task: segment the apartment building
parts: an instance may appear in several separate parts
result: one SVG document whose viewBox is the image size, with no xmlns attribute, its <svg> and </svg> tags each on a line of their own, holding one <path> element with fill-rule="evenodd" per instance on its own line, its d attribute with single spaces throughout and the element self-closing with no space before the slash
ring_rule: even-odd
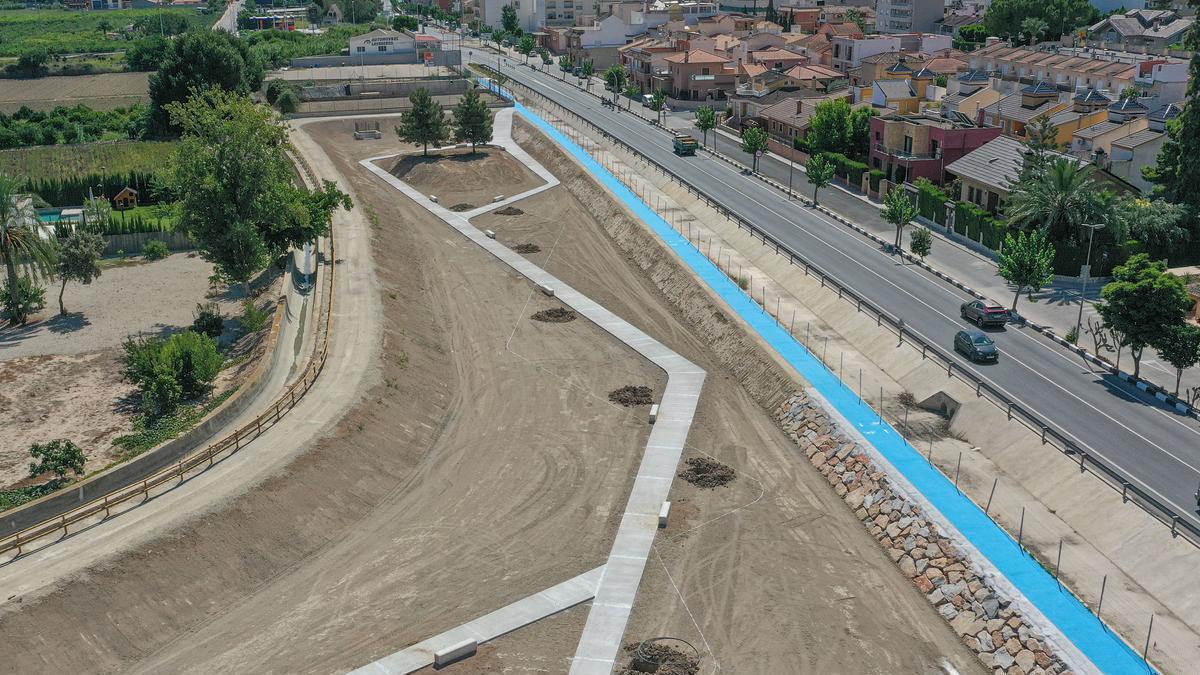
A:
<svg viewBox="0 0 1200 675">
<path fill-rule="evenodd" d="M 938 32 L 944 12 L 944 0 L 877 0 L 875 7 L 876 14 L 875 28 L 880 33 Z"/>
<path fill-rule="evenodd" d="M 871 118 L 871 147 L 869 163 L 872 168 L 884 171 L 892 182 L 911 181 L 923 177 L 940 184 L 945 180 L 945 167 L 1000 135 L 1000 128 L 979 125 L 967 117 L 958 115 L 942 116 L 930 114 L 909 114 L 891 113 Z"/>
</svg>

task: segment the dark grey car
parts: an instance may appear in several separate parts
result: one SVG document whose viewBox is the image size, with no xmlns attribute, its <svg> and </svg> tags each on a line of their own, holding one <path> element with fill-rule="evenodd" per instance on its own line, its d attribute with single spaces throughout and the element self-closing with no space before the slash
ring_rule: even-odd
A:
<svg viewBox="0 0 1200 675">
<path fill-rule="evenodd" d="M 1003 326 L 1009 321 L 1009 311 L 1002 306 L 993 302 L 981 300 L 974 300 L 962 304 L 960 308 L 960 315 L 965 319 L 973 322 L 981 327 L 990 326 Z"/>
<path fill-rule="evenodd" d="M 998 350 L 993 340 L 979 329 L 967 329 L 959 331 L 955 336 L 954 341 L 955 351 L 959 352 L 974 362 L 996 362 L 998 358 Z"/>
</svg>

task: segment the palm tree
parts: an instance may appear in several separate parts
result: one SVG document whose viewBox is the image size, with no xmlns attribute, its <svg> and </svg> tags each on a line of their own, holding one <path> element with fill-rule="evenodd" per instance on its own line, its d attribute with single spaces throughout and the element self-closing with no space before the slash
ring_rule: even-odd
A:
<svg viewBox="0 0 1200 675">
<path fill-rule="evenodd" d="M 1101 205 L 1099 189 L 1092 180 L 1094 166 L 1081 164 L 1069 158 L 1058 157 L 1045 165 L 1043 170 L 1018 183 L 1008 201 L 1005 212 L 1011 222 L 1026 228 L 1041 227 L 1049 233 L 1051 241 L 1061 241 L 1066 238 L 1077 236 L 1080 225 L 1092 221 Z"/>
<path fill-rule="evenodd" d="M 1049 27 L 1045 20 L 1038 17 L 1026 17 L 1020 25 L 1022 34 L 1027 35 L 1029 39 L 1029 44 L 1032 45 L 1037 43 L 1043 34 L 1045 34 Z"/>
<path fill-rule="evenodd" d="M 9 292 L 13 294 L 18 292 L 18 268 L 22 268 L 28 276 L 37 279 L 53 276 L 57 258 L 55 241 L 48 239 L 43 239 L 38 231 L 36 214 L 29 199 L 19 193 L 21 182 L 17 179 L 0 173 L 0 263 L 5 267 Z"/>
</svg>

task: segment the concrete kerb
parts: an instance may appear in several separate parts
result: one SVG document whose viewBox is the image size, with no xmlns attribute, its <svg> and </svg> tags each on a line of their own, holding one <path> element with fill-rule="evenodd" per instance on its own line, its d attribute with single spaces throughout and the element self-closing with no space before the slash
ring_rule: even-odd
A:
<svg viewBox="0 0 1200 675">
<path fill-rule="evenodd" d="M 470 224 L 468 214 L 451 211 L 374 164 L 388 155 L 360 160 L 360 164 L 538 286 L 552 289 L 557 298 L 667 372 L 668 379 L 660 404 L 660 416 L 653 426 L 614 542 L 600 579 L 571 670 L 577 673 L 609 673 L 613 669 L 644 568 L 658 527 L 658 513 L 669 492 L 696 409 L 706 372 L 563 282 Z M 483 213 L 558 185 L 560 181 L 511 140 L 512 109 L 496 114 L 497 142 L 547 182 L 542 186 L 488 206 L 479 212 Z M 531 117 L 533 124 L 545 123 Z"/>
<path fill-rule="evenodd" d="M 434 665 L 438 654 L 467 640 L 477 643 L 488 642 L 527 625 L 590 600 L 594 597 L 605 567 L 600 566 L 576 577 L 524 598 L 483 616 L 352 671 L 350 675 L 403 675 Z"/>
</svg>

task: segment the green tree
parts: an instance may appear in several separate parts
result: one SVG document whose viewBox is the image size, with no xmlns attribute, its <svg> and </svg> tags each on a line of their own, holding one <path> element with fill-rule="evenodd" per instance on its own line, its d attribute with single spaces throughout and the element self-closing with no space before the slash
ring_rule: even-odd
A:
<svg viewBox="0 0 1200 675">
<path fill-rule="evenodd" d="M 818 190 L 830 184 L 836 168 L 834 164 L 826 158 L 824 154 L 818 153 L 811 156 L 805 164 L 805 169 L 808 182 L 813 185 L 813 204 L 815 207 L 818 203 Z"/>
<path fill-rule="evenodd" d="M 1027 288 L 1031 294 L 1038 291 L 1053 280 L 1053 269 L 1054 247 L 1047 239 L 1046 233 L 1040 229 L 1028 232 L 1019 232 L 1015 237 L 1011 232 L 1006 237 L 999 257 L 998 274 L 1016 288 L 1011 309 L 1015 311 L 1021 294 Z"/>
<path fill-rule="evenodd" d="M 805 138 L 813 152 L 832 152 L 846 154 L 849 147 L 850 105 L 843 99 L 821 101 L 817 105 L 810 121 L 809 130 Z"/>
<path fill-rule="evenodd" d="M 931 253 L 933 240 L 932 235 L 929 229 L 925 227 L 916 227 L 910 236 L 910 250 L 923 259 Z"/>
<path fill-rule="evenodd" d="M 988 34 L 1006 38 L 1013 38 L 1022 33 L 1022 27 L 1027 18 L 1037 18 L 1042 20 L 1053 35 L 1060 35 L 1080 27 L 1092 25 L 1100 19 L 1100 12 L 1086 0 L 994 0 L 988 7 L 983 22 Z"/>
<path fill-rule="evenodd" d="M 854 159 L 866 158 L 870 151 L 871 125 L 871 119 L 878 114 L 874 108 L 862 106 L 851 110 L 847 118 L 847 129 L 845 147 L 844 151 L 847 156 Z"/>
<path fill-rule="evenodd" d="M 563 55 L 558 58 L 558 63 L 560 68 L 563 72 L 565 78 L 565 73 L 573 68 L 573 61 L 569 55 Z"/>
<path fill-rule="evenodd" d="M 33 460 L 29 466 L 29 478 L 35 478 L 46 473 L 54 474 L 54 482 L 61 483 L 68 473 L 73 473 L 77 476 L 84 476 L 85 470 L 86 458 L 82 450 L 71 441 L 64 439 L 59 439 L 41 444 L 33 444 L 28 451 Z"/>
<path fill-rule="evenodd" d="M 476 90 L 472 89 L 467 91 L 460 100 L 453 113 L 454 121 L 454 134 L 456 142 L 470 142 L 474 154 L 477 145 L 491 141 L 493 134 L 493 115 Z"/>
<path fill-rule="evenodd" d="M 896 227 L 896 241 L 895 246 L 897 251 L 901 250 L 900 245 L 900 237 L 904 233 L 904 229 L 917 215 L 917 208 L 913 203 L 913 199 L 903 187 L 897 185 L 891 189 L 883 199 L 883 211 L 879 214 L 887 221 Z"/>
<path fill-rule="evenodd" d="M 525 56 L 525 63 L 528 64 L 529 57 L 536 47 L 536 41 L 531 35 L 525 35 L 520 40 L 518 44 L 518 51 Z"/>
<path fill-rule="evenodd" d="M 501 8 L 501 23 L 504 31 L 510 33 L 515 33 L 520 27 L 516 9 L 513 5 L 509 4 Z"/>
<path fill-rule="evenodd" d="M 768 0 L 768 2 L 765 11 L 764 17 L 766 21 L 774 23 L 780 23 L 780 18 L 775 8 L 773 0 Z"/>
<path fill-rule="evenodd" d="M 549 50 L 543 46 L 538 49 L 538 53 L 542 61 L 543 65 L 548 65 L 552 63 Z"/>
<path fill-rule="evenodd" d="M 283 91 L 277 99 L 275 103 L 276 109 L 281 113 L 286 115 L 296 113 L 300 104 L 299 98 L 294 88 L 288 88 Z"/>
<path fill-rule="evenodd" d="M 581 75 L 585 78 L 590 78 L 594 73 L 594 64 L 592 60 L 583 61 L 580 65 Z"/>
<path fill-rule="evenodd" d="M 411 107 L 402 114 L 400 125 L 395 129 L 401 141 L 423 146 L 423 155 L 427 155 L 430 143 L 436 146 L 446 143 L 451 134 L 446 124 L 444 112 L 440 104 L 433 99 L 426 87 L 420 87 L 409 96 Z"/>
<path fill-rule="evenodd" d="M 706 143 L 708 132 L 716 127 L 716 114 L 712 106 L 704 105 L 697 109 L 695 119 L 695 126 L 703 133 L 703 142 Z"/>
<path fill-rule="evenodd" d="M 1118 241 L 1135 240 L 1151 251 L 1158 253 L 1163 257 L 1167 257 L 1176 252 L 1176 247 L 1188 241 L 1194 234 L 1187 229 L 1188 224 L 1187 209 L 1184 205 L 1170 203 L 1160 199 L 1151 200 L 1133 196 L 1128 196 L 1117 200 L 1114 204 L 1113 215 L 1109 225 L 1115 229 L 1114 239 Z"/>
<path fill-rule="evenodd" d="M 844 13 L 844 22 L 849 23 L 856 24 L 860 30 L 865 32 L 867 30 L 866 17 L 863 11 L 853 6 Z"/>
<path fill-rule="evenodd" d="M 641 90 L 637 83 L 627 74 L 625 87 L 624 91 L 627 101 L 626 100 L 627 109 L 631 108 L 632 101 L 640 96 Z"/>
<path fill-rule="evenodd" d="M 657 112 L 663 110 L 666 99 L 666 93 L 661 89 L 656 89 L 651 95 L 650 108 Z"/>
<path fill-rule="evenodd" d="M 247 43 L 223 31 L 195 30 L 184 34 L 173 41 L 158 70 L 149 79 L 149 93 L 151 105 L 150 119 L 152 131 L 159 134 L 175 134 L 180 129 L 173 121 L 169 108 L 172 104 L 185 101 L 197 91 L 214 88 L 247 95 L 260 88 L 263 77 L 263 65 L 255 52 L 251 51 Z"/>
<path fill-rule="evenodd" d="M 170 108 L 172 122 L 184 132 L 166 181 L 178 199 L 178 226 L 187 232 L 223 276 L 246 287 L 251 276 L 264 268 L 269 260 L 326 233 L 335 207 L 352 208 L 348 198 L 329 182 L 313 193 L 295 184 L 293 165 L 288 157 L 287 127 L 266 107 L 256 105 L 247 97 L 212 88 Z"/>
<path fill-rule="evenodd" d="M 101 272 L 98 262 L 103 252 L 105 245 L 102 235 L 77 229 L 59 246 L 58 273 L 61 283 L 59 298 L 60 314 L 65 315 L 67 311 L 63 299 L 67 282 L 72 281 L 87 285 L 100 276 Z"/>
<path fill-rule="evenodd" d="M 1112 281 L 1103 287 L 1101 294 L 1104 301 L 1098 309 L 1106 324 L 1120 332 L 1129 346 L 1135 362 L 1134 378 L 1140 374 L 1140 361 L 1145 347 L 1161 343 L 1170 327 L 1181 324 L 1191 304 L 1183 280 L 1169 273 L 1163 261 L 1153 261 L 1145 254 L 1140 253 L 1131 257 L 1122 265 L 1113 270 Z"/>
<path fill-rule="evenodd" d="M 1024 227 L 1041 227 L 1048 231 L 1051 242 L 1079 238 L 1081 225 L 1102 219 L 1104 205 L 1100 191 L 1091 178 L 1095 168 L 1067 158 L 1057 158 L 1048 163 L 1044 172 L 1036 172 L 1017 183 L 1004 209 L 1011 223 Z"/>
<path fill-rule="evenodd" d="M 1049 28 L 1047 22 L 1041 17 L 1032 16 L 1023 19 L 1020 25 L 1021 29 L 1021 34 L 1024 35 L 1030 45 L 1036 44 Z"/>
<path fill-rule="evenodd" d="M 961 27 L 958 32 L 959 39 L 965 42 L 976 43 L 983 43 L 988 36 L 988 28 L 983 24 L 972 24 Z"/>
<path fill-rule="evenodd" d="M 1057 140 L 1059 131 L 1048 115 L 1041 115 L 1025 128 L 1025 134 L 1028 139 L 1027 145 L 1034 154 L 1034 160 L 1031 164 L 1037 168 L 1041 168 L 1049 152 L 1058 152 L 1063 149 Z"/>
<path fill-rule="evenodd" d="M 1176 368 L 1176 381 L 1173 395 L 1178 396 L 1183 371 L 1196 365 L 1200 360 L 1200 327 L 1189 323 L 1181 323 L 1168 327 L 1154 345 L 1163 359 Z"/>
<path fill-rule="evenodd" d="M 7 277 L 5 306 L 9 308 L 10 318 L 15 324 L 24 324 L 28 317 L 27 303 L 22 301 L 23 292 L 19 277 L 21 272 L 30 277 L 31 281 L 51 277 L 56 269 L 57 252 L 55 242 L 50 238 L 43 238 L 39 231 L 36 214 L 29 197 L 20 193 L 21 180 L 0 173 L 0 263 L 5 269 Z"/>
<path fill-rule="evenodd" d="M 173 335 L 162 343 L 161 359 L 170 366 L 184 399 L 194 399 L 206 394 L 212 382 L 219 373 L 224 359 L 218 349 L 216 339 L 190 330 L 186 330 Z"/>
<path fill-rule="evenodd" d="M 44 47 L 32 47 L 22 50 L 15 65 L 8 67 L 22 77 L 40 77 L 46 74 L 46 66 L 50 59 L 50 54 Z"/>
<path fill-rule="evenodd" d="M 758 127 L 752 126 L 744 129 L 742 133 L 742 151 L 751 154 L 752 158 L 752 170 L 757 171 L 758 160 L 760 153 L 765 153 L 768 148 L 768 136 L 766 132 Z"/>
<path fill-rule="evenodd" d="M 626 77 L 626 71 L 621 65 L 613 65 L 606 69 L 602 74 L 606 84 L 606 87 L 616 93 L 621 92 L 624 88 Z"/>
<path fill-rule="evenodd" d="M 125 60 L 131 70 L 138 71 L 155 71 L 159 68 L 167 53 L 171 48 L 171 42 L 162 36 L 152 35 L 134 42 L 125 49 Z"/>
</svg>

